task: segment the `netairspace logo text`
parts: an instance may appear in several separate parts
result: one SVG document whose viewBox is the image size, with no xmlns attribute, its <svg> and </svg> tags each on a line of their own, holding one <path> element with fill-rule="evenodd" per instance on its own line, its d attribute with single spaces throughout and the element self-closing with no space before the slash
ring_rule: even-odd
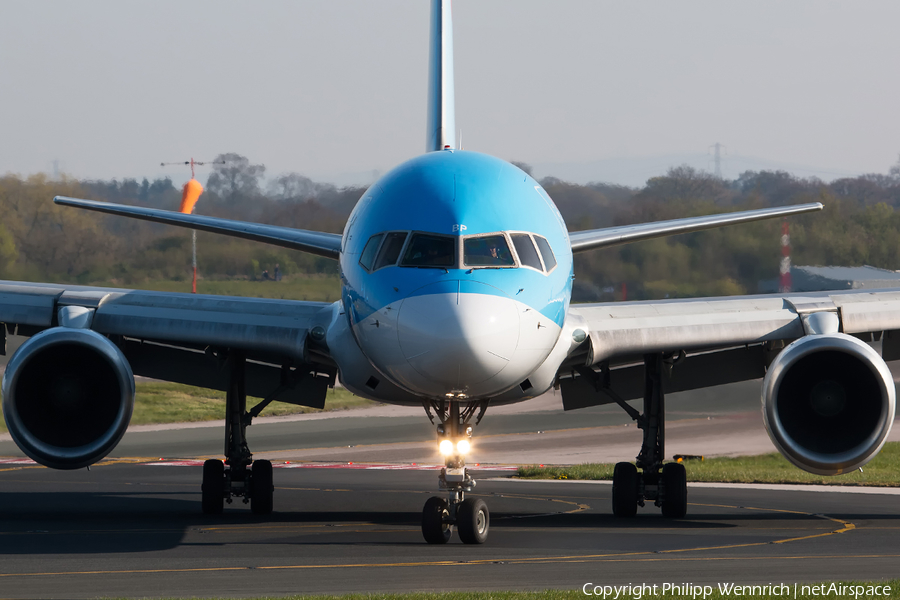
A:
<svg viewBox="0 0 900 600">
<path fill-rule="evenodd" d="M 681 584 L 667 583 L 661 584 L 597 585 L 587 582 L 582 588 L 584 595 L 601 597 L 605 600 L 640 600 L 647 597 L 679 596 L 705 600 L 716 592 L 725 597 L 781 596 L 794 599 L 833 596 L 857 599 L 864 598 L 876 598 L 890 595 L 892 587 L 884 585 L 849 585 L 836 583 L 815 585 L 797 584 L 740 585 L 732 583 L 720 583 L 715 586 L 709 585 Z"/>
</svg>

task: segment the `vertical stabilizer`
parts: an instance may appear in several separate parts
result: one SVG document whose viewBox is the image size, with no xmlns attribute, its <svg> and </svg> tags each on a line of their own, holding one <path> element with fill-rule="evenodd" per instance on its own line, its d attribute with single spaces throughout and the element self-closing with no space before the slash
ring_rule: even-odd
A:
<svg viewBox="0 0 900 600">
<path fill-rule="evenodd" d="M 452 24 L 451 9 L 451 0 L 432 0 L 429 62 L 428 105 L 426 152 L 440 150 L 448 146 L 457 149 L 455 121 Z"/>
</svg>

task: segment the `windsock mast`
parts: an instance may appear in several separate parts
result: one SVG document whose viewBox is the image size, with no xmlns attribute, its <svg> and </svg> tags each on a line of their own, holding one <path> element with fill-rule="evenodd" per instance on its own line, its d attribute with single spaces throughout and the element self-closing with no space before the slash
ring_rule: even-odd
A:
<svg viewBox="0 0 900 600">
<path fill-rule="evenodd" d="M 431 13 L 428 94 L 428 112 L 426 152 L 457 148 L 455 118 L 452 20 L 451 11 L 451 0 L 432 0 Z"/>
<path fill-rule="evenodd" d="M 160 166 L 176 165 L 190 165 L 191 171 L 191 178 L 183 187 L 182 199 L 179 212 L 186 214 L 191 214 L 200 196 L 203 192 L 203 187 L 195 178 L 195 166 L 225 164 L 225 160 L 219 161 L 195 161 L 192 156 L 190 161 L 168 163 L 164 162 L 160 163 Z M 196 230 L 192 230 L 192 268 L 193 272 L 192 283 L 192 293 L 197 294 L 197 251 Z"/>
</svg>

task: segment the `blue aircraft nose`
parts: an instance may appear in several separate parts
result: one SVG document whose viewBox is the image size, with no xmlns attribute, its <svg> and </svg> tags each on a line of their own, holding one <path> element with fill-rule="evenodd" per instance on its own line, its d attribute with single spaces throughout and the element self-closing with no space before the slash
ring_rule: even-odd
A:
<svg viewBox="0 0 900 600">
<path fill-rule="evenodd" d="M 516 303 L 502 291 L 490 285 L 468 281 L 448 281 L 425 286 L 403 301 L 398 314 L 398 334 L 401 351 L 410 367 L 446 392 L 469 393 L 476 386 L 498 375 L 510 364 L 519 342 L 519 313 Z M 502 377 L 496 381 L 498 390 L 511 384 L 501 381 Z"/>
</svg>

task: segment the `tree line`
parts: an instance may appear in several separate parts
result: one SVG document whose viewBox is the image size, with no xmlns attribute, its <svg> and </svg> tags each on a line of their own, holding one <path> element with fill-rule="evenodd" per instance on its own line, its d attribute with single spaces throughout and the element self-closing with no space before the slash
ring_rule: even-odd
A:
<svg viewBox="0 0 900 600">
<path fill-rule="evenodd" d="M 580 186 L 548 176 L 540 182 L 555 201 L 571 231 L 716 213 L 818 201 L 826 206 L 822 212 L 789 218 L 794 265 L 867 265 L 900 270 L 900 164 L 885 174 L 870 174 L 826 183 L 814 178 L 800 178 L 782 171 L 750 171 L 730 181 L 687 166 L 675 167 L 638 189 L 599 182 Z M 0 176 L 0 278 L 81 283 L 116 282 L 134 287 L 151 280 L 186 280 L 190 273 L 190 231 L 58 206 L 50 201 L 55 194 L 177 210 L 182 192 L 170 179 L 86 181 L 37 174 L 28 177 Z M 781 255 L 781 222 L 776 220 L 728 227 L 576 255 L 576 298 L 583 301 L 620 299 L 624 288 L 632 299 L 755 293 L 759 280 L 776 279 Z M 208 178 L 196 211 L 200 214 L 339 233 L 364 188 L 342 188 L 313 181 L 295 172 L 267 179 L 265 167 L 235 153 L 221 154 Z M 286 278 L 306 274 L 337 274 L 335 261 L 218 235 L 198 232 L 198 270 L 207 278 L 258 278 L 277 263 Z"/>
</svg>

